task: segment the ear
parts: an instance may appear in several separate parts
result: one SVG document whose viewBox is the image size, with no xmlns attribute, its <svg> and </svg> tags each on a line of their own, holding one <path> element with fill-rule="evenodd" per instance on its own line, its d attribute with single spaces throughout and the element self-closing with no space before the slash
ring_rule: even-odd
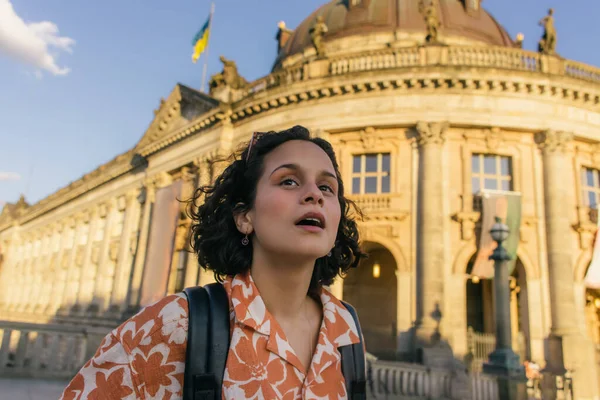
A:
<svg viewBox="0 0 600 400">
<path fill-rule="evenodd" d="M 246 210 L 244 203 L 238 203 L 234 209 L 233 214 L 234 221 L 239 232 L 243 234 L 251 234 L 253 231 L 252 221 L 249 214 L 250 210 Z"/>
</svg>

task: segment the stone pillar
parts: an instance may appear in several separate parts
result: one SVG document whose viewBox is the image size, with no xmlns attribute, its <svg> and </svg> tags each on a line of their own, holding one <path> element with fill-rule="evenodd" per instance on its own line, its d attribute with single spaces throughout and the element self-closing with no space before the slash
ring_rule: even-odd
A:
<svg viewBox="0 0 600 400">
<path fill-rule="evenodd" d="M 549 373 L 561 375 L 565 369 L 574 370 L 573 383 L 578 399 L 591 399 L 598 395 L 597 385 L 592 385 L 596 378 L 596 368 L 592 343 L 580 329 L 574 311 L 575 307 L 572 257 L 574 250 L 571 237 L 572 231 L 568 205 L 568 200 L 575 190 L 571 185 L 571 171 L 568 153 L 569 145 L 573 138 L 573 133 L 549 130 L 536 135 L 536 140 L 542 150 L 544 185 L 545 217 L 552 324 L 549 340 L 549 354 L 546 369 Z"/>
<path fill-rule="evenodd" d="M 136 313 L 139 306 L 143 272 L 143 268 L 145 263 L 147 246 L 149 235 L 150 224 L 152 216 L 153 206 L 155 199 L 156 185 L 149 180 L 138 198 L 139 203 L 144 205 L 143 211 L 141 217 L 140 227 L 137 233 L 137 238 L 135 247 L 134 264 L 134 268 L 128 292 L 127 301 L 127 314 Z"/>
<path fill-rule="evenodd" d="M 73 288 L 72 286 L 73 276 L 75 272 L 75 265 L 78 242 L 78 235 L 77 234 L 79 230 L 78 219 L 76 218 L 69 221 L 69 225 L 71 228 L 72 237 L 70 238 L 71 242 L 71 247 L 68 258 L 65 262 L 65 266 L 66 270 L 64 286 L 60 295 L 61 299 L 57 314 L 64 316 L 68 314 L 69 309 L 72 305 L 73 296 Z"/>
<path fill-rule="evenodd" d="M 433 346 L 440 340 L 439 321 L 443 308 L 444 268 L 444 233 L 442 159 L 446 132 L 448 123 L 433 123 L 419 122 L 416 128 L 417 138 L 420 150 L 419 163 L 417 226 L 417 294 L 416 349 Z"/>
<path fill-rule="evenodd" d="M 75 313 L 81 312 L 90 302 L 93 288 L 93 281 L 95 273 L 92 269 L 93 267 L 91 261 L 90 263 L 96 230 L 99 224 L 98 209 L 99 208 L 95 207 L 86 217 L 89 221 L 89 225 L 87 237 L 87 242 L 84 244 L 85 248 L 81 261 L 80 267 L 79 282 L 75 299 L 75 303 L 72 310 Z"/>
<path fill-rule="evenodd" d="M 99 253 L 93 289 L 93 296 L 88 311 L 95 314 L 105 311 L 103 307 L 109 301 L 110 293 L 105 292 L 106 287 L 105 283 L 108 273 L 110 267 L 109 252 L 110 243 L 112 235 L 112 228 L 117 213 L 115 200 L 112 199 L 108 202 L 100 206 L 101 211 L 101 215 L 105 220 L 102 239 L 99 249 Z"/>
<path fill-rule="evenodd" d="M 37 313 L 41 313 L 45 314 L 50 312 L 50 305 L 56 277 L 58 273 L 60 261 L 60 256 L 62 252 L 62 226 L 58 224 L 53 224 L 49 242 L 48 245 L 49 247 L 48 256 L 42 266 L 43 283 L 40 298 L 41 300 L 37 309 Z"/>
<path fill-rule="evenodd" d="M 16 240 L 9 241 L 7 240 L 1 244 L 3 253 L 2 254 L 3 259 L 1 261 L 2 270 L 0 270 L 0 283 L 2 286 L 2 301 L 6 310 L 14 308 L 14 291 L 17 287 L 12 280 L 16 277 L 17 253 L 16 248 L 17 250 Z"/>
<path fill-rule="evenodd" d="M 53 275 L 54 281 L 52 295 L 47 313 L 55 315 L 61 306 L 66 286 L 67 288 L 68 270 L 73 252 L 74 237 L 73 228 L 73 221 L 69 219 L 70 220 L 65 221 L 62 228 L 62 234 L 60 239 L 59 250 L 55 270 Z M 71 245 L 69 252 L 69 241 Z"/>
<path fill-rule="evenodd" d="M 32 294 L 36 292 L 37 296 L 32 296 L 33 300 L 29 311 L 33 314 L 37 313 L 41 307 L 42 299 L 41 295 L 43 291 L 44 276 L 43 276 L 45 267 L 48 260 L 49 252 L 49 245 L 50 239 L 49 234 L 50 226 L 46 226 L 41 229 L 40 238 L 40 244 L 38 256 L 33 268 L 34 270 L 34 276 L 32 288 Z"/>
<path fill-rule="evenodd" d="M 131 251 L 132 239 L 137 239 L 136 231 L 136 226 L 139 220 L 140 208 L 138 200 L 139 190 L 134 190 L 126 195 L 125 201 L 124 220 L 122 232 L 120 238 L 120 245 L 118 251 L 117 264 L 110 301 L 110 311 L 111 315 L 118 316 L 125 310 L 126 306 L 125 302 L 132 269 L 132 256 Z"/>
</svg>

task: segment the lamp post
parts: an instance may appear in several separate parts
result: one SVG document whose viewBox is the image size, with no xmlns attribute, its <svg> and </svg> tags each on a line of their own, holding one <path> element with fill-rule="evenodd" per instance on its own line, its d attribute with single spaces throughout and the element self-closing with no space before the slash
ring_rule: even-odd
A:
<svg viewBox="0 0 600 400">
<path fill-rule="evenodd" d="M 490 258 L 494 263 L 494 286 L 496 333 L 496 348 L 489 356 L 488 362 L 483 365 L 483 372 L 498 377 L 499 399 L 520 399 L 519 386 L 524 390 L 525 376 L 524 367 L 520 364 L 519 357 L 512 349 L 510 308 L 510 292 L 507 261 L 512 259 L 502 244 L 508 237 L 510 233 L 507 225 L 502 223 L 500 218 L 496 217 L 495 222 L 490 231 L 493 240 L 497 242 L 497 246 Z"/>
</svg>

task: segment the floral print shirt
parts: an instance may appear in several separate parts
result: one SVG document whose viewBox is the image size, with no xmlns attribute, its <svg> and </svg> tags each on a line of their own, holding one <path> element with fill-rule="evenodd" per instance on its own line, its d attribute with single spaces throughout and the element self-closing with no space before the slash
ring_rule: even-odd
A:
<svg viewBox="0 0 600 400">
<path fill-rule="evenodd" d="M 222 388 L 222 399 L 347 399 L 338 347 L 359 343 L 358 331 L 352 317 L 341 302 L 325 289 L 321 290 L 320 298 L 323 308 L 323 318 L 315 351 L 309 368 L 306 370 L 290 345 L 281 327 L 268 311 L 249 273 L 226 280 L 223 284 L 230 300 L 231 322 L 231 341 Z M 103 399 L 156 399 L 175 400 L 182 399 L 188 320 L 187 300 L 183 293 L 169 296 L 143 309 L 105 337 L 93 358 L 87 362 L 64 390 L 61 400 Z"/>
</svg>

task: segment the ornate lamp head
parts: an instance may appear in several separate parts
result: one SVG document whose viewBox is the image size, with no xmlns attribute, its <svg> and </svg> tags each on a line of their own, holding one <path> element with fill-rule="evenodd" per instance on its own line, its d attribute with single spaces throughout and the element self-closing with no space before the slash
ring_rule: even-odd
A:
<svg viewBox="0 0 600 400">
<path fill-rule="evenodd" d="M 508 227 L 507 225 L 502 223 L 501 219 L 499 217 L 495 217 L 495 223 L 492 227 L 490 231 L 490 233 L 494 241 L 498 242 L 502 242 L 506 240 L 508 237 L 510 232 Z"/>
</svg>

